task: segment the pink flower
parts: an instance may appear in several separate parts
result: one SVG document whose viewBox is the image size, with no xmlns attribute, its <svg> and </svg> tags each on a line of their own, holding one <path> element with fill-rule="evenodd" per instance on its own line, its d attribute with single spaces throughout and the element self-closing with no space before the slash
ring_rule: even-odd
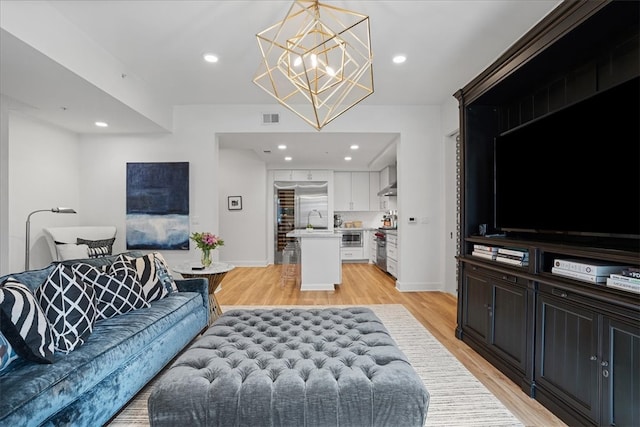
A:
<svg viewBox="0 0 640 427">
<path fill-rule="evenodd" d="M 196 242 L 197 247 L 201 249 L 214 249 L 218 246 L 224 246 L 224 241 L 220 237 L 213 234 L 214 233 L 206 232 L 199 233 L 195 232 L 189 238 L 195 242 Z"/>
</svg>

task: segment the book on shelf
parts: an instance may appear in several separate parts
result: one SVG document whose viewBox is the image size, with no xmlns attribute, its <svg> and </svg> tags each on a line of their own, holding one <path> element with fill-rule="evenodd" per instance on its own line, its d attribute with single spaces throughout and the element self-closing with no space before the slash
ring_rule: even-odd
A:
<svg viewBox="0 0 640 427">
<path fill-rule="evenodd" d="M 528 258 L 528 250 L 515 249 L 505 248 L 499 248 L 498 251 L 499 254 L 509 255 L 518 257 L 523 258 Z"/>
<path fill-rule="evenodd" d="M 480 250 L 495 253 L 497 253 L 499 248 L 494 246 L 483 245 L 479 244 L 474 244 L 474 250 Z"/>
<path fill-rule="evenodd" d="M 629 268 L 623 269 L 620 274 L 626 277 L 629 277 L 636 278 L 640 279 L 640 268 L 630 267 Z"/>
<path fill-rule="evenodd" d="M 625 282 L 633 284 L 640 286 L 640 278 L 635 278 L 627 276 L 625 276 L 621 274 L 610 274 L 609 277 L 616 280 Z"/>
<path fill-rule="evenodd" d="M 557 267 L 552 267 L 552 273 L 561 276 L 593 283 L 605 283 L 608 276 L 596 275 L 581 272 L 573 270 L 565 269 Z"/>
<path fill-rule="evenodd" d="M 498 254 L 495 260 L 499 262 L 501 262 L 512 265 L 519 266 L 528 266 L 528 260 L 518 259 L 514 259 L 502 256 Z"/>
<path fill-rule="evenodd" d="M 502 258 L 506 258 L 521 261 L 528 261 L 528 254 L 527 254 L 524 256 L 520 256 L 516 255 L 506 254 L 498 252 L 498 254 L 497 255 Z"/>
<path fill-rule="evenodd" d="M 490 252 L 478 250 L 474 250 L 472 253 L 473 256 L 476 256 L 492 260 L 495 260 L 496 258 L 496 254 Z"/>
<path fill-rule="evenodd" d="M 572 259 L 562 259 L 556 258 L 554 261 L 554 267 L 560 268 L 577 272 L 600 276 L 605 276 L 614 273 L 619 273 L 623 270 L 629 268 L 629 266 L 625 266 L 602 262 L 597 261 Z"/>
<path fill-rule="evenodd" d="M 640 294 L 640 284 L 636 284 L 624 281 L 621 281 L 614 278 L 607 278 L 606 282 L 606 286 L 609 287 L 620 289 L 627 291 L 629 291 Z"/>
</svg>

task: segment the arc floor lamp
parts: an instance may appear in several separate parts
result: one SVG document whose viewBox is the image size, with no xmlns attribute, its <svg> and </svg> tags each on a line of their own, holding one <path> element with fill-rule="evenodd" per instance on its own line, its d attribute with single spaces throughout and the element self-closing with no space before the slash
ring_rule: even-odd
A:
<svg viewBox="0 0 640 427">
<path fill-rule="evenodd" d="M 77 213 L 74 209 L 66 207 L 54 207 L 56 208 L 36 210 L 30 213 L 29 214 L 26 221 L 26 227 L 25 250 L 25 270 L 29 270 L 29 265 L 30 243 L 30 219 L 33 214 L 40 212 L 66 213 L 73 214 Z"/>
</svg>

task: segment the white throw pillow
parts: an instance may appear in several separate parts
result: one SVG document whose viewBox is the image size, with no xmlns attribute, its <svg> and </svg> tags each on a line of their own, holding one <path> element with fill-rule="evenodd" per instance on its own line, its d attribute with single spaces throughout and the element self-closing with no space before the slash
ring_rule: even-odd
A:
<svg viewBox="0 0 640 427">
<path fill-rule="evenodd" d="M 83 259 L 89 257 L 89 246 L 86 244 L 56 244 L 57 249 L 59 258 L 60 261 L 78 259 Z"/>
</svg>

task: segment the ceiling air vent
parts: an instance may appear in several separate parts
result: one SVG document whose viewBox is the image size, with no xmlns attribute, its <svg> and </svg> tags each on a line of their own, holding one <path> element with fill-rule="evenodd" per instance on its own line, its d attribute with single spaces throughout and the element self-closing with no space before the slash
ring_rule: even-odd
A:
<svg viewBox="0 0 640 427">
<path fill-rule="evenodd" d="M 262 124 L 278 124 L 279 122 L 279 114 L 277 113 L 263 113 L 262 116 Z"/>
</svg>

